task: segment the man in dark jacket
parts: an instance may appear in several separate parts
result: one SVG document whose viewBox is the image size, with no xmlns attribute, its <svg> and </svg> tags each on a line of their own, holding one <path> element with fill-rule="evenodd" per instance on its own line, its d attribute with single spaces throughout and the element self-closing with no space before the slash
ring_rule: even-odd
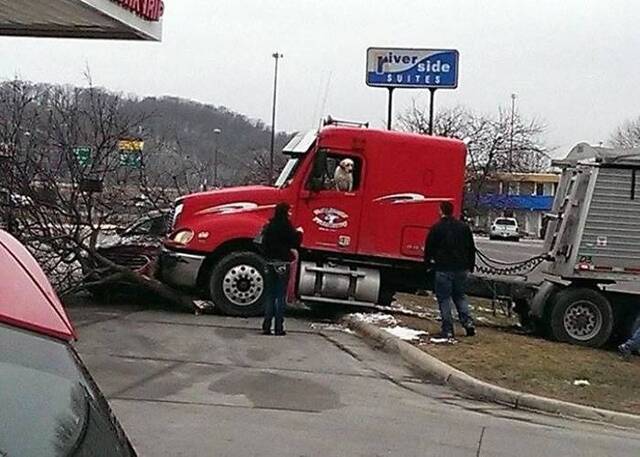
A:
<svg viewBox="0 0 640 457">
<path fill-rule="evenodd" d="M 439 305 L 442 322 L 440 337 L 450 339 L 454 337 L 454 329 L 451 308 L 451 300 L 455 304 L 461 324 L 465 329 L 467 336 L 475 336 L 475 330 L 474 323 L 465 294 L 465 287 L 468 274 L 474 270 L 476 248 L 470 228 L 464 223 L 455 219 L 453 215 L 453 206 L 451 202 L 443 201 L 440 206 L 442 219 L 431 228 L 425 244 L 425 261 L 427 268 L 435 270 L 435 293 Z"/>
</svg>

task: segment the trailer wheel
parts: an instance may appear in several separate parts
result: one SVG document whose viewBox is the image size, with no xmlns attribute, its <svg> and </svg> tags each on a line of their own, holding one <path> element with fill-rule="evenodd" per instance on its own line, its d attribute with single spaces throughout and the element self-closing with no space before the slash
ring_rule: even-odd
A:
<svg viewBox="0 0 640 457">
<path fill-rule="evenodd" d="M 209 291 L 216 308 L 226 315 L 243 317 L 260 316 L 264 314 L 264 309 L 267 298 L 267 270 L 265 260 L 258 254 L 251 252 L 241 252 L 230 254 L 222 258 L 213 270 L 209 280 Z"/>
<path fill-rule="evenodd" d="M 585 288 L 568 288 L 561 291 L 555 296 L 550 313 L 550 324 L 552 336 L 559 341 L 591 347 L 600 347 L 611 337 L 613 325 L 613 315 L 612 308 L 608 300 L 596 290 Z"/>
</svg>

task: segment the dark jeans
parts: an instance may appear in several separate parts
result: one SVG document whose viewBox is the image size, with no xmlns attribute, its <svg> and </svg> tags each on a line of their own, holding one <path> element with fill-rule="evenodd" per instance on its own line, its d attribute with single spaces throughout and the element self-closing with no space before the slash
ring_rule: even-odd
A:
<svg viewBox="0 0 640 457">
<path fill-rule="evenodd" d="M 625 345 L 630 351 L 635 352 L 640 350 L 640 326 L 634 333 L 630 339 L 624 343 L 624 347 Z"/>
<path fill-rule="evenodd" d="M 435 276 L 435 293 L 439 305 L 442 322 L 442 333 L 454 335 L 454 331 L 451 301 L 455 304 L 461 324 L 466 328 L 473 327 L 474 323 L 465 294 L 465 289 L 468 271 L 436 271 Z"/>
<path fill-rule="evenodd" d="M 275 317 L 275 332 L 278 333 L 284 331 L 284 315 L 286 303 L 286 297 L 288 281 L 288 274 L 282 275 L 276 274 L 272 267 L 269 269 L 271 289 L 265 309 L 265 314 L 262 327 L 264 331 L 270 331 L 273 318 Z"/>
</svg>

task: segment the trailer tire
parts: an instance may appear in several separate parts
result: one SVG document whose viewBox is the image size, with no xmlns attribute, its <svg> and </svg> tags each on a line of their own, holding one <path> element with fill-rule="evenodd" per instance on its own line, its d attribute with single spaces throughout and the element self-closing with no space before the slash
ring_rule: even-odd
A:
<svg viewBox="0 0 640 457">
<path fill-rule="evenodd" d="M 606 343 L 611 336 L 614 321 L 612 308 L 608 300 L 602 294 L 595 290 L 587 288 L 573 288 L 569 287 L 557 293 L 552 302 L 549 317 L 550 330 L 552 335 L 556 340 L 572 344 L 593 347 L 599 347 Z"/>
<path fill-rule="evenodd" d="M 228 254 L 220 260 L 212 271 L 209 280 L 209 291 L 216 308 L 223 314 L 231 316 L 247 317 L 262 316 L 268 296 L 267 290 L 268 286 L 267 264 L 263 257 L 256 253 L 248 251 Z"/>
</svg>

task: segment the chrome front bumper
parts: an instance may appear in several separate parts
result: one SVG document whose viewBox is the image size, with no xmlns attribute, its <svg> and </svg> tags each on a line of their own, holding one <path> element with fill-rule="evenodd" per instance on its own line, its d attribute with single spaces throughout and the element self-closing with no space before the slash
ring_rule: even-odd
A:
<svg viewBox="0 0 640 457">
<path fill-rule="evenodd" d="M 160 276 L 162 281 L 173 286 L 192 288 L 196 286 L 199 272 L 206 256 L 178 252 L 169 250 L 163 247 L 160 256 Z"/>
</svg>

